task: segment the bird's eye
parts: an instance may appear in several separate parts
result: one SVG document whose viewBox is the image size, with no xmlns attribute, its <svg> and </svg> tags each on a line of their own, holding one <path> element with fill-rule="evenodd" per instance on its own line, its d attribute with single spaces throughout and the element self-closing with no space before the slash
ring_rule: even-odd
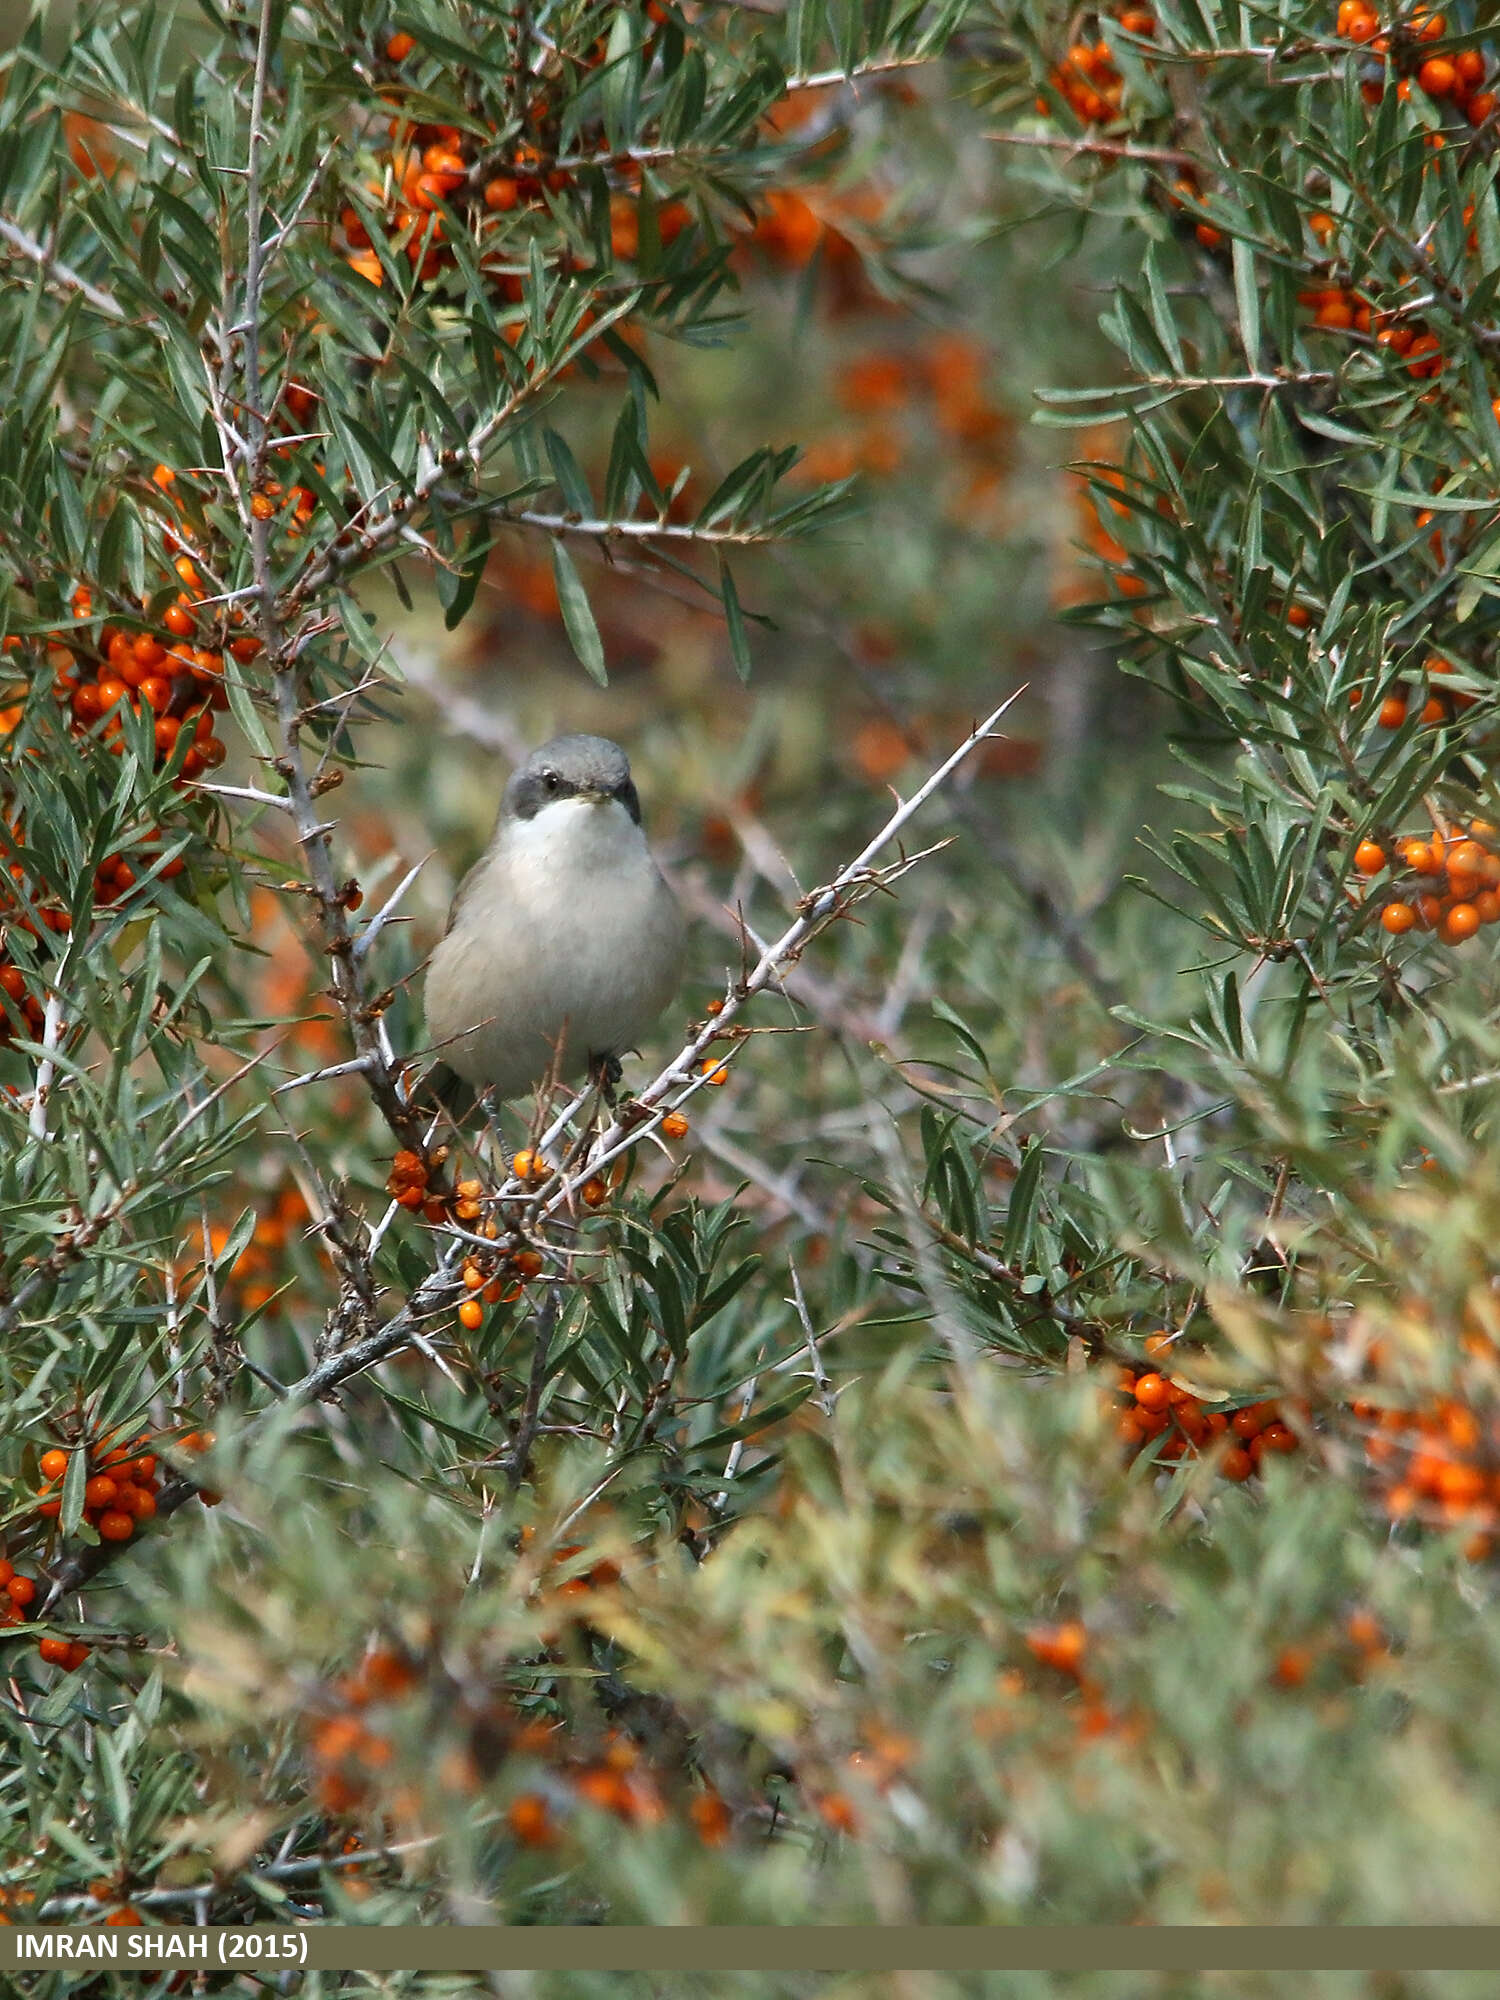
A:
<svg viewBox="0 0 1500 2000">
<path fill-rule="evenodd" d="M 561 781 L 557 773 L 551 769 L 542 773 L 542 781 L 546 789 L 551 793 L 555 793 L 560 789 Z"/>
</svg>

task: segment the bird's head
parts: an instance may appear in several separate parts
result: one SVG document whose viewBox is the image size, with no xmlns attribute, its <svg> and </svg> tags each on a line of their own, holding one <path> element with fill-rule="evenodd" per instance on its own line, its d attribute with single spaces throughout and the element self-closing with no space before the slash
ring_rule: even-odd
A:
<svg viewBox="0 0 1500 2000">
<path fill-rule="evenodd" d="M 502 818 L 530 822 L 561 807 L 573 813 L 582 807 L 620 807 L 638 827 L 642 816 L 626 753 L 610 739 L 586 734 L 569 734 L 557 737 L 533 752 L 511 777 L 505 791 Z"/>
</svg>

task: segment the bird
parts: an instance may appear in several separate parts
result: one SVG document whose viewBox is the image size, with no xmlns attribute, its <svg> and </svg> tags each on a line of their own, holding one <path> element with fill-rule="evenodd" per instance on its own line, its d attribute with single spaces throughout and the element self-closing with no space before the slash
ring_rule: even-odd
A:
<svg viewBox="0 0 1500 2000">
<path fill-rule="evenodd" d="M 648 847 L 627 755 L 617 743 L 597 735 L 560 734 L 533 752 L 509 778 L 488 848 L 457 889 L 444 936 L 430 956 L 424 992 L 428 1038 L 451 1076 L 435 1075 L 428 1087 L 452 1107 L 455 1079 L 499 1101 L 525 1094 L 551 1073 L 566 1082 L 587 1072 L 609 1088 L 619 1078 L 619 1060 L 645 1037 L 677 992 L 687 933 L 682 911 Z"/>
</svg>

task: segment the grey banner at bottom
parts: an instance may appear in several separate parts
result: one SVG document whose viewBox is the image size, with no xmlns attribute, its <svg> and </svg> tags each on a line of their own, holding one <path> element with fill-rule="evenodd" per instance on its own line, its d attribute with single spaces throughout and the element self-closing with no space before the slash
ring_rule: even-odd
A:
<svg viewBox="0 0 1500 2000">
<path fill-rule="evenodd" d="M 979 1971 L 1484 1971 L 1500 1968 L 1500 1927 L 1300 1927 L 1178 1928 L 1133 1926 L 901 1927 L 378 1927 L 342 1926 L 128 1929 L 0 1926 L 0 1970 L 160 1973 L 164 1966 L 266 1971 L 297 1966 L 330 1971 Z"/>
</svg>

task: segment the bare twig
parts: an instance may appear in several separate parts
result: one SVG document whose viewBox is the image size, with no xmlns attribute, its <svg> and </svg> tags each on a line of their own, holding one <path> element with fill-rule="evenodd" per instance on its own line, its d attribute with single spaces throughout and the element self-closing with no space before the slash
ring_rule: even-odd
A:
<svg viewBox="0 0 1500 2000">
<path fill-rule="evenodd" d="M 128 315 L 111 294 L 94 284 L 50 253 L 45 247 L 20 226 L 4 216 L 0 216 L 0 239 L 39 266 L 55 284 L 80 296 L 99 313 L 117 323 L 127 322 Z"/>
<path fill-rule="evenodd" d="M 819 1406 L 825 1416 L 833 1415 L 834 1400 L 830 1382 L 823 1365 L 799 1273 L 795 1264 L 789 1259 L 788 1266 L 792 1281 L 795 1307 L 805 1336 L 811 1375 L 817 1386 Z"/>
<path fill-rule="evenodd" d="M 47 1103 L 55 1073 L 55 1055 L 61 1027 L 61 996 L 55 990 L 49 991 L 45 1004 L 42 1045 L 45 1052 L 37 1067 L 28 1123 L 31 1138 L 41 1141 L 47 1138 Z"/>
<path fill-rule="evenodd" d="M 534 1314 L 532 1361 L 522 1413 L 512 1442 L 506 1474 L 509 1489 L 513 1493 L 522 1482 L 537 1432 L 542 1396 L 545 1388 L 552 1340 L 560 1310 L 562 1296 L 560 1287 L 552 1284 Z"/>
</svg>

